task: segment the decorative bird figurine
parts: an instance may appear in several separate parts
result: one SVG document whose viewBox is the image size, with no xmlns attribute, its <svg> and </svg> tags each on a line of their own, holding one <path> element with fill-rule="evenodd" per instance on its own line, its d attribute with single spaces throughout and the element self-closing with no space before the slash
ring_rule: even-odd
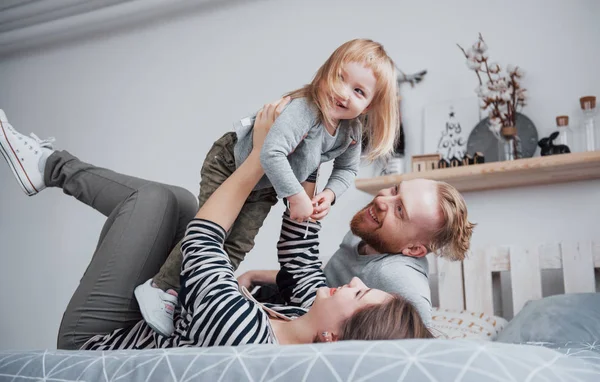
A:
<svg viewBox="0 0 600 382">
<path fill-rule="evenodd" d="M 427 70 L 423 70 L 416 73 L 411 74 L 407 74 L 405 73 L 397 67 L 396 68 L 398 72 L 398 77 L 397 81 L 399 86 L 403 83 L 410 83 L 411 87 L 413 87 L 418 83 L 420 83 L 423 79 L 427 72 Z"/>
</svg>

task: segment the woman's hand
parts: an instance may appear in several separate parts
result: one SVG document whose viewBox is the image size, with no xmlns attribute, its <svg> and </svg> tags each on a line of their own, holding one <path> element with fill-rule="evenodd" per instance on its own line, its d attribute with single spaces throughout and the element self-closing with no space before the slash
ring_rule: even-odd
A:
<svg viewBox="0 0 600 382">
<path fill-rule="evenodd" d="M 274 103 L 266 104 L 259 111 L 256 116 L 253 129 L 253 150 L 257 150 L 259 152 L 270 129 L 274 122 L 281 113 L 285 107 L 290 101 L 290 97 L 287 96 Z"/>
</svg>

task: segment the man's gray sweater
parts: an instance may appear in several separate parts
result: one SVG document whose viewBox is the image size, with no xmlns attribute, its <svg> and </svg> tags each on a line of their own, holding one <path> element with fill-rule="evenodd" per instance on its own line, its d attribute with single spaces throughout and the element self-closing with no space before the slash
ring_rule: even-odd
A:
<svg viewBox="0 0 600 382">
<path fill-rule="evenodd" d="M 339 248 L 328 262 L 324 270 L 329 287 L 336 287 L 348 284 L 353 277 L 359 277 L 368 287 L 399 294 L 414 304 L 426 325 L 430 325 L 431 317 L 431 300 L 428 273 L 428 262 L 425 257 L 417 258 L 407 256 L 400 254 L 360 255 L 357 248 L 362 240 L 349 231 L 344 238 Z"/>
</svg>

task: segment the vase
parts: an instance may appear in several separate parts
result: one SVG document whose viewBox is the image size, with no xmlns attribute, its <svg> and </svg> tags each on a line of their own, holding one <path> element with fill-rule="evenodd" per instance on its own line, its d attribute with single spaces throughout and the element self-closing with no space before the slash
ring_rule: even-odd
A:
<svg viewBox="0 0 600 382">
<path fill-rule="evenodd" d="M 509 160 L 513 160 L 523 158 L 522 153 L 521 142 L 519 137 L 517 133 L 517 128 L 513 126 L 503 126 L 500 131 L 500 137 L 498 143 L 498 152 L 500 161 Z"/>
<path fill-rule="evenodd" d="M 477 152 L 483 153 L 486 163 L 491 162 L 506 160 L 505 139 L 497 132 L 490 129 L 489 118 L 485 118 L 478 122 L 469 135 L 467 146 L 467 153 L 472 155 Z M 517 136 L 518 158 L 526 158 L 533 157 L 538 149 L 538 132 L 532 121 L 526 116 L 517 112 L 516 124 Z M 507 150 L 515 146 L 507 144 Z M 509 154 L 515 150 L 508 150 Z"/>
</svg>

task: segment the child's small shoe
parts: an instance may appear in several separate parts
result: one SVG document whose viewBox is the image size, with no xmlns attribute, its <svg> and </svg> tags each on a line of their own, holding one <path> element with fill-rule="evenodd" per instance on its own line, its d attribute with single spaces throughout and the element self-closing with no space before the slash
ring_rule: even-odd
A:
<svg viewBox="0 0 600 382">
<path fill-rule="evenodd" d="M 19 184 L 25 193 L 30 196 L 35 195 L 46 187 L 44 181 L 44 167 L 46 159 L 53 152 L 52 143 L 55 139 L 41 140 L 34 134 L 28 137 L 18 132 L 9 124 L 5 113 L 0 108 L 0 152 L 6 160 Z"/>
<path fill-rule="evenodd" d="M 162 290 L 152 284 L 152 279 L 149 280 L 143 284 L 136 287 L 134 293 L 138 303 L 142 315 L 147 324 L 156 332 L 164 336 L 170 336 L 174 331 L 174 327 L 173 318 L 176 305 L 177 307 L 178 299 L 175 292 L 169 293 Z"/>
</svg>

